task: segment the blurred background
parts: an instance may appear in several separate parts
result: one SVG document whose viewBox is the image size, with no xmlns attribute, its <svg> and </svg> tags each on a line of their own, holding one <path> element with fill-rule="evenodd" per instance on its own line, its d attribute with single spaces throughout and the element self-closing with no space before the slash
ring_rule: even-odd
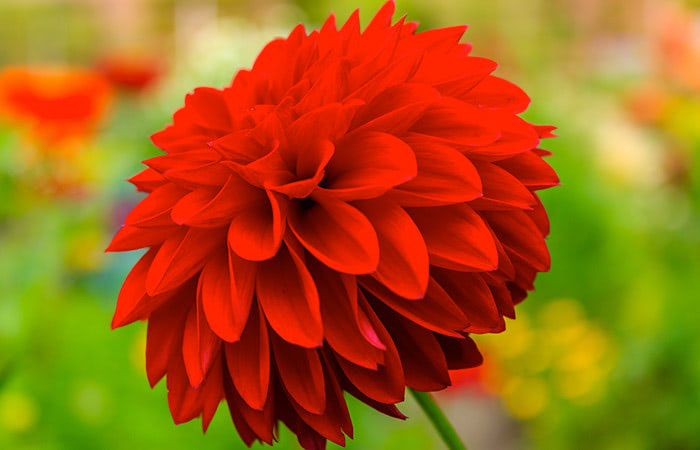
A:
<svg viewBox="0 0 700 450">
<path fill-rule="evenodd" d="M 518 317 L 502 335 L 476 337 L 487 360 L 482 368 L 454 373 L 455 387 L 436 395 L 470 449 L 700 449 L 700 127 L 700 4 L 693 0 L 539 0 L 441 1 L 397 0 L 397 18 L 406 13 L 424 29 L 469 23 L 465 40 L 474 44 L 474 53 L 500 62 L 496 74 L 521 85 L 534 101 L 523 117 L 535 123 L 557 125 L 559 137 L 544 142 L 563 185 L 541 193 L 551 217 L 552 271 L 537 278 L 537 291 L 517 309 Z M 341 23 L 359 6 L 364 24 L 382 4 L 382 0 L 1 0 L 0 11 L 0 448 L 11 449 L 243 448 L 223 406 L 205 437 L 197 421 L 175 427 L 169 417 L 164 382 L 151 391 L 144 373 L 145 324 L 140 323 L 112 332 L 109 326 L 119 287 L 138 254 L 103 254 L 103 250 L 139 196 L 124 179 L 140 170 L 140 161 L 158 153 L 147 138 L 166 124 L 189 90 L 202 85 L 224 87 L 239 68 L 249 67 L 258 51 L 273 37 L 286 35 L 299 21 L 314 29 L 334 10 Z M 351 401 L 358 439 L 347 446 L 356 449 L 439 449 L 444 447 L 418 408 L 409 400 L 401 408 L 411 418 L 407 423 L 388 419 Z M 296 439 L 282 429 L 279 448 L 297 448 Z"/>
</svg>

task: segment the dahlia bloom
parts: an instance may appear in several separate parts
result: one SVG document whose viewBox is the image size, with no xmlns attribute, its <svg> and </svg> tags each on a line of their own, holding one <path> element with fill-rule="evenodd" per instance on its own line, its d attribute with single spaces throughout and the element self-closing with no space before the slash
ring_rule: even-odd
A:
<svg viewBox="0 0 700 450">
<path fill-rule="evenodd" d="M 82 141 L 91 136 L 96 126 L 102 118 L 111 100 L 111 89 L 108 82 L 99 74 L 86 70 L 70 68 L 15 67 L 11 66 L 0 70 L 0 117 L 16 125 L 26 128 L 31 139 L 43 147 L 54 148 L 64 146 L 77 141 Z"/>
<path fill-rule="evenodd" d="M 132 210 L 108 250 L 121 251 L 149 248 L 127 277 L 118 299 L 112 327 L 148 319 L 146 369 L 152 386 L 166 375 L 170 409 L 176 424 L 200 416 L 205 430 L 222 399 L 226 400 L 233 422 L 245 444 L 273 441 L 280 420 L 295 433 L 304 448 L 323 448 L 327 439 L 341 445 L 353 433 L 344 391 L 384 414 L 403 419 L 395 404 L 404 400 L 405 387 L 434 392 L 450 385 L 449 370 L 477 366 L 482 359 L 469 333 L 502 332 L 505 317 L 514 317 L 513 306 L 524 298 L 538 272 L 548 270 L 550 262 L 544 238 L 548 231 L 547 215 L 534 191 L 558 184 L 557 176 L 541 157 L 548 154 L 537 145 L 553 128 L 528 124 L 517 116 L 530 101 L 516 85 L 490 75 L 497 65 L 488 59 L 469 56 L 470 46 L 459 42 L 466 26 L 415 33 L 417 23 L 400 20 L 392 25 L 393 2 L 387 3 L 361 33 L 357 11 L 338 30 L 332 15 L 319 30 L 308 34 L 300 24 L 286 39 L 275 39 L 263 49 L 251 70 L 239 71 L 229 88 L 199 88 L 187 96 L 172 125 L 151 137 L 164 154 L 145 161 L 148 168 L 129 180 L 148 196 Z"/>
</svg>

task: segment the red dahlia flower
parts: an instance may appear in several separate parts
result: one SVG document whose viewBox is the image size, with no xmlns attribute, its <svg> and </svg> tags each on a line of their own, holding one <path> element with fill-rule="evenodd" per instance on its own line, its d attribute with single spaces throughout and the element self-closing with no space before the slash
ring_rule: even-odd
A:
<svg viewBox="0 0 700 450">
<path fill-rule="evenodd" d="M 405 387 L 434 392 L 451 384 L 448 370 L 476 366 L 482 359 L 468 333 L 502 332 L 505 316 L 514 317 L 513 306 L 524 298 L 538 272 L 548 270 L 550 261 L 544 238 L 548 231 L 547 216 L 534 191 L 558 184 L 557 176 L 541 157 L 548 153 L 536 147 L 552 128 L 531 125 L 516 116 L 530 101 L 514 84 L 489 75 L 497 65 L 488 59 L 469 56 L 470 45 L 458 43 L 465 26 L 415 33 L 416 22 L 391 22 L 395 4 L 388 2 L 362 33 L 356 11 L 338 31 L 332 15 L 320 30 L 307 34 L 300 25 L 287 38 L 274 40 L 264 48 L 251 70 L 241 70 L 226 89 L 199 88 L 187 96 L 172 125 L 151 138 L 167 154 L 144 161 L 149 168 L 129 180 L 148 195 L 129 215 L 108 250 L 116 251 L 149 248 L 127 277 L 119 298 L 112 326 L 119 327 L 139 319 L 148 319 L 147 374 L 152 386 L 167 374 L 168 400 L 176 424 L 201 416 L 205 430 L 222 398 L 227 401 L 234 424 L 243 440 L 272 443 L 279 420 L 293 430 L 304 448 L 324 448 L 326 438 L 341 445 L 353 433 L 343 391 L 390 416 L 404 418 L 394 404 L 403 400 Z"/>
<path fill-rule="evenodd" d="M 99 74 L 85 70 L 70 68 L 51 68 L 7 67 L 0 71 L 0 117 L 22 126 L 27 127 L 32 138 L 42 146 L 52 148 L 88 138 L 102 117 L 111 99 L 111 90 L 108 82 Z"/>
</svg>

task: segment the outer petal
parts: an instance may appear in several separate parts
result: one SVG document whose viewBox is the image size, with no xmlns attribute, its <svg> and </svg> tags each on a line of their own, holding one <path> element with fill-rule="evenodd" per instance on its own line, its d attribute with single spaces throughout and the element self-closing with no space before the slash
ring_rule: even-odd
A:
<svg viewBox="0 0 700 450">
<path fill-rule="evenodd" d="M 188 230 L 182 230 L 178 233 L 164 242 L 160 248 L 150 267 L 146 280 L 146 292 L 152 296 L 165 292 L 182 284 L 199 271 L 203 266 L 212 250 L 224 246 L 224 229 L 215 230 L 192 228 Z"/>
<path fill-rule="evenodd" d="M 313 414 L 322 414 L 326 407 L 326 397 L 324 375 L 318 351 L 314 349 L 305 348 L 290 344 L 276 335 L 272 334 L 273 353 L 280 377 L 285 389 L 298 404 L 306 410 Z"/>
<path fill-rule="evenodd" d="M 391 195 L 403 205 L 408 206 L 436 206 L 463 202 L 472 200 L 482 195 L 482 183 L 479 173 L 472 162 L 461 153 L 437 139 L 425 135 L 410 133 L 402 138 L 413 150 L 416 156 L 418 172 L 415 178 L 393 189 Z"/>
<path fill-rule="evenodd" d="M 239 341 L 225 344 L 226 361 L 228 366 L 228 370 L 235 387 L 243 400 L 253 409 L 263 410 L 267 399 L 270 381 L 270 346 L 266 321 L 255 307 L 246 327 Z"/>
<path fill-rule="evenodd" d="M 464 204 L 457 204 L 448 206 L 428 208 L 410 208 L 408 212 L 421 231 L 427 245 L 431 264 L 457 270 L 493 270 L 497 268 L 498 260 L 497 249 L 490 232 L 481 217 L 468 206 Z"/>
<path fill-rule="evenodd" d="M 357 282 L 354 276 L 335 272 L 313 258 L 308 258 L 307 263 L 314 277 L 318 288 L 325 333 L 325 338 L 333 350 L 346 359 L 360 366 L 375 370 L 378 363 L 383 363 L 383 354 L 380 348 L 375 347 L 371 341 L 365 337 L 357 302 Z M 371 327 L 371 323 L 363 325 Z M 372 328 L 371 333 L 377 333 Z"/>
</svg>

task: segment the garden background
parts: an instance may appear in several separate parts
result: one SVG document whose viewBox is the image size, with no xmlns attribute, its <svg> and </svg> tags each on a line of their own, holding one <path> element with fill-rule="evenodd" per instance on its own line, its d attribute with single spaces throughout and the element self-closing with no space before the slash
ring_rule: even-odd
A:
<svg viewBox="0 0 700 450">
<path fill-rule="evenodd" d="M 436 395 L 470 449 L 700 449 L 700 4 L 696 1 L 652 0 L 489 0 L 397 0 L 397 13 L 421 22 L 419 30 L 469 23 L 465 41 L 475 44 L 473 54 L 498 61 L 496 74 L 520 85 L 534 100 L 524 117 L 531 122 L 556 125 L 559 137 L 543 143 L 554 155 L 548 160 L 560 175 L 562 186 L 541 193 L 551 219 L 552 271 L 537 277 L 536 292 L 517 308 L 517 318 L 502 335 L 476 337 L 487 361 L 483 367 L 454 373 L 454 387 Z M 200 85 L 224 87 L 238 69 L 248 67 L 267 40 L 287 34 L 299 21 L 314 29 L 334 10 L 341 23 L 358 6 L 365 24 L 383 2 L 366 0 L 1 0 L 0 5 L 0 73 L 16 66 L 62 70 L 69 83 L 75 71 L 100 74 L 99 101 L 91 127 L 60 140 L 47 138 L 43 129 L 23 126 L 0 106 L 0 417 L 0 449 L 243 449 L 223 405 L 205 436 L 198 420 L 174 427 L 168 411 L 164 382 L 151 390 L 144 374 L 145 323 L 111 331 L 109 325 L 121 282 L 140 252 L 104 255 L 103 251 L 130 208 L 141 198 L 124 179 L 140 170 L 140 161 L 159 153 L 147 137 L 167 124 L 187 92 Z M 352 449 L 441 449 L 440 440 L 411 398 L 400 408 L 411 418 L 403 423 L 350 402 L 358 438 L 347 445 Z M 298 448 L 295 437 L 281 429 L 279 448 Z M 44 84 L 49 93 L 61 84 Z"/>
</svg>

